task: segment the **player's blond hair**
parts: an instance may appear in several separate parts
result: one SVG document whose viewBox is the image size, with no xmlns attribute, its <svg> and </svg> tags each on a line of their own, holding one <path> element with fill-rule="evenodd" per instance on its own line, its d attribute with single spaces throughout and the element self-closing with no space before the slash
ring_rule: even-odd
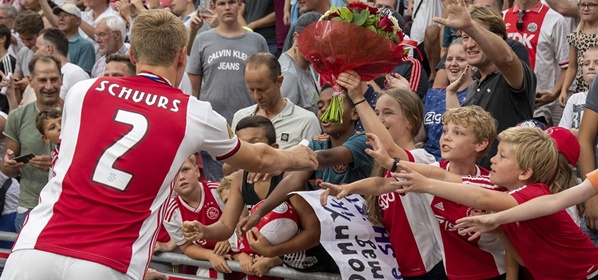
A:
<svg viewBox="0 0 598 280">
<path fill-rule="evenodd" d="M 543 183 L 550 186 L 554 180 L 558 165 L 558 152 L 553 139 L 539 128 L 533 127 L 512 127 L 505 130 L 498 135 L 498 140 L 512 145 L 519 167 L 523 170 L 529 169 L 533 171 L 530 182 L 535 183 Z"/>
<path fill-rule="evenodd" d="M 141 13 L 136 19 L 131 31 L 131 42 L 130 51 L 136 63 L 140 63 L 157 66 L 169 66 L 173 64 L 181 50 L 186 46 L 188 39 L 188 32 L 181 20 L 171 13 L 160 9 L 154 9 Z"/>
<path fill-rule="evenodd" d="M 488 143 L 486 148 L 478 153 L 478 159 L 484 156 L 489 152 L 492 143 L 496 137 L 496 128 L 497 124 L 495 119 L 485 110 L 478 106 L 466 106 L 462 107 L 447 110 L 443 115 L 443 124 L 453 123 L 462 126 L 466 128 L 470 128 L 475 137 L 477 144 L 487 139 Z"/>
</svg>

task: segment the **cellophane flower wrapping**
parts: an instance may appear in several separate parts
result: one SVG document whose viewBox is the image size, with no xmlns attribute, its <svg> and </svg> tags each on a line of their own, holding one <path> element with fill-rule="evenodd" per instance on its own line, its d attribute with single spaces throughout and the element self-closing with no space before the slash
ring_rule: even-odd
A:
<svg viewBox="0 0 598 280">
<path fill-rule="evenodd" d="M 314 68 L 320 75 L 324 82 L 333 85 L 333 97 L 328 108 L 321 118 L 322 122 L 342 123 L 344 89 L 336 83 L 336 77 L 341 73 L 348 70 L 355 70 L 360 76 L 363 81 L 368 81 L 389 73 L 405 57 L 405 52 L 401 44 L 404 36 L 400 30 L 392 32 L 391 21 L 386 16 L 382 17 L 378 16 L 379 21 L 373 24 L 380 28 L 366 27 L 340 20 L 324 20 L 328 18 L 334 18 L 334 13 L 338 13 L 333 11 L 332 15 L 326 14 L 323 19 L 308 26 L 302 30 L 297 41 L 299 50 L 305 58 L 311 62 Z M 383 29 L 391 30 L 385 37 Z M 384 20 L 384 24 L 389 24 L 390 28 L 381 24 Z M 395 34 L 396 38 L 388 39 Z"/>
</svg>

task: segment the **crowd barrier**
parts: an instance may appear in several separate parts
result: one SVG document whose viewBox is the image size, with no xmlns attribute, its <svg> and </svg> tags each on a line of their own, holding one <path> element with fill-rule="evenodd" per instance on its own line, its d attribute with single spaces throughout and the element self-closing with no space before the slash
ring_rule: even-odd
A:
<svg viewBox="0 0 598 280">
<path fill-rule="evenodd" d="M 283 267 L 274 267 L 265 274 L 268 276 L 279 277 L 287 279 L 300 280 L 340 280 L 341 278 L 339 274 L 321 273 L 308 273 L 300 272 L 291 268 Z M 152 262 L 168 263 L 175 265 L 190 265 L 202 268 L 211 268 L 211 265 L 209 261 L 201 261 L 192 259 L 182 254 L 178 253 L 163 252 L 153 256 L 152 258 Z M 156 267 L 151 266 L 165 273 L 173 280 L 181 279 L 207 279 L 191 275 L 171 273 L 170 271 L 165 271 Z M 0 231 L 0 240 L 13 241 L 16 239 L 17 235 L 16 233 Z M 0 249 L 0 266 L 3 267 L 5 262 L 9 255 L 9 250 L 5 249 Z M 242 272 L 240 265 L 237 261 L 226 261 L 231 270 L 237 272 Z"/>
</svg>

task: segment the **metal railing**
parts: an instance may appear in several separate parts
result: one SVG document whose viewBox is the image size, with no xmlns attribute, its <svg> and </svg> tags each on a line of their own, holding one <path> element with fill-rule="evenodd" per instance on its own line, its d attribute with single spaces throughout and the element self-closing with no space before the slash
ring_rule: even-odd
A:
<svg viewBox="0 0 598 280">
<path fill-rule="evenodd" d="M 270 269 L 265 275 L 268 276 L 279 277 L 287 279 L 306 280 L 304 279 L 317 280 L 340 280 L 341 278 L 340 274 L 322 273 L 311 272 L 309 273 L 301 272 L 291 268 L 278 266 Z M 187 265 L 196 266 L 202 268 L 212 268 L 212 267 L 209 261 L 201 261 L 192 259 L 183 254 L 179 253 L 162 252 L 153 256 L 152 261 L 169 263 L 179 265 Z M 0 240 L 13 241 L 18 237 L 16 233 L 0 231 Z M 243 272 L 238 261 L 227 261 L 228 266 L 232 271 L 239 272 Z M 0 261 L 0 265 L 4 265 L 4 262 Z M 162 271 L 165 272 L 172 272 L 170 271 Z"/>
</svg>

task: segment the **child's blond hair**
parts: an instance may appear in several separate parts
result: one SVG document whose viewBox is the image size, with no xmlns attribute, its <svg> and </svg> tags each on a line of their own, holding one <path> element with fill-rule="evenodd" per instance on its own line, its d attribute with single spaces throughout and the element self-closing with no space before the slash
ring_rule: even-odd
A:
<svg viewBox="0 0 598 280">
<path fill-rule="evenodd" d="M 531 127 L 512 127 L 505 130 L 498 135 L 498 140 L 513 145 L 513 150 L 520 168 L 523 170 L 529 169 L 533 172 L 529 180 L 532 183 L 542 183 L 550 186 L 554 181 L 558 165 L 558 152 L 555 144 L 552 138 L 539 128 Z"/>
<path fill-rule="evenodd" d="M 231 188 L 233 176 L 234 176 L 234 172 L 233 174 L 231 174 L 222 178 L 217 189 L 217 193 L 221 196 L 223 191 Z"/>
<path fill-rule="evenodd" d="M 476 139 L 475 143 L 479 143 L 483 141 L 487 140 L 488 144 L 486 148 L 478 153 L 478 158 L 484 157 L 489 152 L 492 143 L 496 137 L 496 120 L 485 110 L 478 106 L 466 106 L 462 107 L 447 110 L 443 115 L 443 123 L 445 124 L 452 123 L 460 125 L 464 127 L 470 127 Z"/>
</svg>

